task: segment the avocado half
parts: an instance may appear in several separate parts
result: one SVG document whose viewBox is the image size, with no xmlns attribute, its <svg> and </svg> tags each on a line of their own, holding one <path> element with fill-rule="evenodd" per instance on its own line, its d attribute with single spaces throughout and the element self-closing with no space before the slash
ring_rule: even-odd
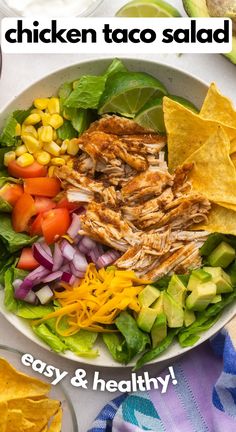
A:
<svg viewBox="0 0 236 432">
<path fill-rule="evenodd" d="M 188 16 L 193 17 L 210 17 L 209 10 L 208 12 L 207 4 L 206 0 L 183 0 L 183 5 Z M 227 54 L 223 54 L 234 64 L 236 64 L 236 36 L 234 33 L 233 38 L 233 48 L 231 52 Z"/>
</svg>

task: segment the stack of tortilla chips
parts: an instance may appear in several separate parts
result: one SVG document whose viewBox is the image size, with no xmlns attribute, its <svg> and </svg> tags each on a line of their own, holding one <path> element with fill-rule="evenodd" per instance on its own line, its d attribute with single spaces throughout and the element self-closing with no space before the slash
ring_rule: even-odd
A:
<svg viewBox="0 0 236 432">
<path fill-rule="evenodd" d="M 62 411 L 60 402 L 56 400 L 50 399 L 47 395 L 50 390 L 50 385 L 29 376 L 21 373 L 16 370 L 4 359 L 0 357 L 0 432 L 61 432 L 62 416 Z"/>
<path fill-rule="evenodd" d="M 169 168 L 172 172 L 177 167 L 190 162 L 194 164 L 190 177 L 191 182 L 194 189 L 206 197 L 212 203 L 211 210 L 209 214 L 208 222 L 194 226 L 194 229 L 204 229 L 210 232 L 218 232 L 236 235 L 236 113 L 230 100 L 221 94 L 213 82 L 210 87 L 203 105 L 199 114 L 195 113 L 177 102 L 165 97 L 163 102 L 164 116 L 168 139 L 168 162 Z"/>
</svg>

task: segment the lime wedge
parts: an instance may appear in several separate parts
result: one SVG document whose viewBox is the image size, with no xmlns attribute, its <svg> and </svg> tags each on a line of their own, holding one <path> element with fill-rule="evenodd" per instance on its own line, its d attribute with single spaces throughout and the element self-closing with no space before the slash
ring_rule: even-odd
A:
<svg viewBox="0 0 236 432">
<path fill-rule="evenodd" d="M 146 128 L 151 129 L 163 135 L 166 131 L 165 128 L 163 108 L 163 97 L 159 98 L 156 98 L 149 101 L 143 106 L 134 119 L 138 124 Z M 181 104 L 194 112 L 198 112 L 197 108 L 189 101 L 181 97 L 173 95 L 168 95 L 169 98 Z"/>
<path fill-rule="evenodd" d="M 117 113 L 127 117 L 133 118 L 138 111 L 142 108 L 151 97 L 158 97 L 166 95 L 167 91 L 163 84 L 160 81 L 148 74 L 140 72 L 118 72 L 108 79 L 103 94 L 100 101 L 99 114 L 110 113 Z"/>
<path fill-rule="evenodd" d="M 128 3 L 121 8 L 116 14 L 116 16 L 121 17 L 161 17 L 165 18 L 166 17 L 179 17 L 181 16 L 177 9 L 176 9 L 168 3 L 162 0 L 135 0 Z"/>
</svg>

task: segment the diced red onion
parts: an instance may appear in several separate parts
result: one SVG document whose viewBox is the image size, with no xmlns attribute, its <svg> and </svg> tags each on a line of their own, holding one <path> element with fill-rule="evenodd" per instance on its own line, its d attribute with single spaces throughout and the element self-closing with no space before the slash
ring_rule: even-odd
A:
<svg viewBox="0 0 236 432">
<path fill-rule="evenodd" d="M 72 216 L 72 222 L 68 230 L 67 229 L 67 233 L 73 240 L 76 237 L 80 228 L 81 224 L 79 215 L 75 213 L 73 213 Z"/>
<path fill-rule="evenodd" d="M 75 238 L 73 240 L 74 244 L 77 245 L 79 244 L 83 236 L 79 234 L 77 234 Z"/>
<path fill-rule="evenodd" d="M 92 261 L 92 262 L 96 263 L 99 257 L 104 254 L 104 251 L 101 245 L 97 244 L 96 243 L 96 247 L 88 252 L 87 254 L 88 256 Z"/>
<path fill-rule="evenodd" d="M 85 273 L 86 272 L 84 272 L 77 270 L 72 261 L 70 264 L 70 269 L 72 274 L 76 277 L 80 279 L 82 279 L 84 277 Z"/>
<path fill-rule="evenodd" d="M 35 269 L 35 270 L 28 274 L 24 280 L 28 280 L 32 281 L 33 285 L 34 286 L 41 282 L 43 278 L 47 276 L 47 275 L 51 272 L 42 266 L 40 266 Z"/>
<path fill-rule="evenodd" d="M 71 284 L 69 285 L 73 285 L 73 284 L 75 280 L 75 276 L 69 272 L 63 272 L 61 278 L 61 280 L 65 282 Z"/>
<path fill-rule="evenodd" d="M 78 250 L 77 250 L 73 258 L 73 264 L 77 271 L 82 272 L 82 273 L 86 271 L 88 264 L 86 259 L 84 255 Z"/>
<path fill-rule="evenodd" d="M 111 264 L 115 261 L 117 260 L 120 255 L 120 253 L 116 251 L 112 250 L 114 251 L 109 251 L 99 257 L 96 263 L 97 267 L 100 268 L 105 267 Z"/>
<path fill-rule="evenodd" d="M 37 299 L 36 295 L 34 291 L 30 290 L 24 299 L 24 301 L 31 304 L 35 304 L 37 303 Z"/>
<path fill-rule="evenodd" d="M 91 250 L 93 250 L 96 246 L 96 242 L 88 237 L 87 236 L 83 236 L 79 244 L 79 250 L 83 253 L 87 253 Z"/>
<path fill-rule="evenodd" d="M 63 240 L 61 244 L 61 249 L 63 257 L 67 259 L 68 261 L 72 261 L 75 254 L 75 248 L 69 244 L 66 240 Z"/>
<path fill-rule="evenodd" d="M 24 300 L 27 295 L 32 289 L 33 285 L 32 281 L 28 280 L 25 279 L 21 284 L 15 291 L 15 298 L 22 300 Z"/>
<path fill-rule="evenodd" d="M 53 266 L 52 270 L 55 271 L 59 270 L 63 264 L 64 260 L 64 258 L 61 251 L 60 247 L 58 243 L 55 243 L 54 251 L 53 256 Z"/>
<path fill-rule="evenodd" d="M 35 294 L 39 300 L 42 305 L 43 303 L 43 305 L 49 302 L 50 302 L 53 297 L 53 293 L 49 286 L 47 285 L 46 285 L 43 287 L 35 293 Z"/>
<path fill-rule="evenodd" d="M 51 271 L 53 268 L 53 260 L 50 248 L 45 248 L 43 244 L 44 243 L 35 243 L 33 246 L 33 255 L 34 257 L 39 263 L 41 265 L 47 269 Z M 45 250 L 49 249 L 50 251 L 50 255 L 49 252 Z"/>
<path fill-rule="evenodd" d="M 69 263 L 64 264 L 61 268 L 60 271 L 65 272 L 70 272 L 70 267 Z"/>
<path fill-rule="evenodd" d="M 18 289 L 22 283 L 23 281 L 20 279 L 15 279 L 12 284 L 14 288 L 14 290 Z"/>
<path fill-rule="evenodd" d="M 51 257 L 52 257 L 52 252 L 50 248 L 47 243 L 46 243 L 44 240 L 40 242 L 41 245 L 47 254 Z"/>
<path fill-rule="evenodd" d="M 43 278 L 42 278 L 41 282 L 44 283 L 49 283 L 61 278 L 61 277 L 63 273 L 62 271 L 59 271 L 51 273 L 49 275 Z"/>
</svg>

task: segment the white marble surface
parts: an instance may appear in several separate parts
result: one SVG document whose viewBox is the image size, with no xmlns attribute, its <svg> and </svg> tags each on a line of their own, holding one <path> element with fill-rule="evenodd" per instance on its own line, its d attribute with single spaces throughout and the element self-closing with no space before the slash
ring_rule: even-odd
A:
<svg viewBox="0 0 236 432">
<path fill-rule="evenodd" d="M 82 56 L 78 55 L 3 55 L 3 69 L 0 84 L 0 110 L 21 91 L 36 80 L 57 69 L 77 62 L 83 59 L 96 57 L 94 56 Z M 219 87 L 224 93 L 232 98 L 236 104 L 235 80 L 236 76 L 236 66 L 234 66 L 223 57 L 218 55 L 158 55 L 148 56 L 144 54 L 140 54 L 140 58 L 150 59 L 163 62 L 169 65 L 173 65 L 193 74 L 209 83 L 212 81 L 216 81 Z M 64 384 L 68 391 L 72 399 L 76 411 L 80 432 L 86 432 L 93 419 L 105 403 L 115 395 L 107 392 L 95 392 L 91 390 L 91 385 L 96 368 L 86 366 L 87 378 L 90 384 L 90 389 L 86 390 L 73 388 L 70 384 L 68 379 L 64 379 Z M 14 328 L 0 315 L 0 343 L 17 348 L 24 352 L 31 353 L 36 357 L 41 359 L 62 369 L 68 371 L 71 376 L 77 367 L 83 366 L 62 358 L 39 347 L 27 339 Z M 94 15 L 101 16 L 112 16 L 119 7 L 126 3 L 126 0 L 104 0 L 104 3 L 99 7 Z M 105 380 L 112 379 L 118 380 L 125 379 L 129 379 L 131 373 L 130 369 L 101 369 L 101 375 Z M 158 371 L 157 367 L 153 366 L 148 368 L 150 374 L 157 375 Z M 183 12 L 180 0 L 170 2 Z M 104 57 L 105 53 L 98 53 L 97 57 Z"/>
</svg>

